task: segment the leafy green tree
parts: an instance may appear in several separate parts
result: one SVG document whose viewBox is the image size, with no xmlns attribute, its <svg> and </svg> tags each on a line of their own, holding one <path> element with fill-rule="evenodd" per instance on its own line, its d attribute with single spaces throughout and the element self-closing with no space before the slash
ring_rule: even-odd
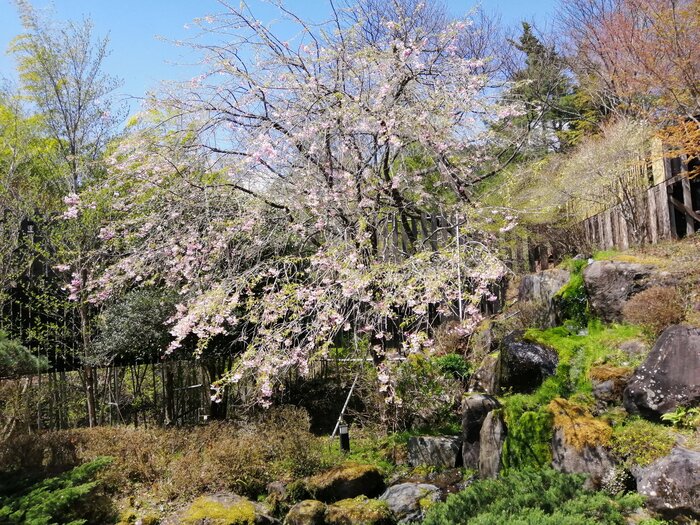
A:
<svg viewBox="0 0 700 525">
<path fill-rule="evenodd" d="M 94 172 L 104 148 L 111 137 L 120 118 L 121 111 L 113 105 L 113 93 L 120 84 L 118 79 L 104 73 L 103 66 L 108 53 L 109 38 L 96 38 L 93 33 L 93 24 L 88 18 L 79 23 L 70 22 L 57 26 L 53 26 L 41 19 L 27 0 L 15 0 L 26 32 L 15 39 L 9 49 L 17 60 L 22 86 L 26 94 L 42 116 L 47 130 L 59 145 L 62 160 L 68 172 L 69 189 L 75 193 Z"/>
</svg>

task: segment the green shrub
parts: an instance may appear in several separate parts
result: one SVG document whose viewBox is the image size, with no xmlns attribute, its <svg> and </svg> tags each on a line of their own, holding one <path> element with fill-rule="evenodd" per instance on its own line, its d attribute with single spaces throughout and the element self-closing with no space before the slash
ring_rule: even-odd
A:
<svg viewBox="0 0 700 525">
<path fill-rule="evenodd" d="M 96 493 L 100 483 L 95 479 L 98 472 L 103 469 L 112 462 L 112 458 L 102 457 L 77 467 L 59 476 L 43 480 L 18 493 L 0 498 L 0 523 L 8 524 L 46 525 L 60 523 L 79 525 L 90 522 L 96 523 L 103 522 L 110 517 L 111 511 L 102 501 L 96 505 L 96 500 L 102 500 Z"/>
<path fill-rule="evenodd" d="M 468 370 L 464 364 L 458 364 L 457 359 L 463 359 L 457 355 L 444 357 L 448 358 L 442 361 L 422 354 L 412 354 L 397 367 L 396 374 L 396 391 L 397 402 L 394 407 L 395 414 L 390 415 L 396 430 L 418 429 L 430 429 L 459 421 L 458 410 L 464 388 L 461 380 L 455 378 L 452 372 L 446 372 L 446 367 L 458 370 Z"/>
<path fill-rule="evenodd" d="M 468 378 L 471 373 L 471 367 L 469 362 L 461 355 L 452 353 L 434 358 L 434 361 L 440 371 L 447 376 L 464 381 Z"/>
<path fill-rule="evenodd" d="M 451 525 L 457 523 L 468 523 L 472 525 L 499 525 L 512 523 L 534 525 L 576 525 L 625 524 L 625 514 L 641 505 L 641 497 L 637 495 L 609 496 L 600 492 L 590 492 L 583 489 L 584 476 L 559 473 L 549 469 L 512 471 L 499 479 L 477 481 L 462 492 L 448 497 L 447 502 L 434 504 L 427 512 L 424 525 Z"/>
</svg>

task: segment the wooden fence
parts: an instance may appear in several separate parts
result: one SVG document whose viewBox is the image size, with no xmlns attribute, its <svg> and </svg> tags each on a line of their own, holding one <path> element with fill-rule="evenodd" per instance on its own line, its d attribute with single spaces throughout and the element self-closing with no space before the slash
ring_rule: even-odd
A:
<svg viewBox="0 0 700 525">
<path fill-rule="evenodd" d="M 604 211 L 586 219 L 582 223 L 586 241 L 593 247 L 603 249 L 626 249 L 634 244 L 635 233 L 641 243 L 649 243 L 654 244 L 664 240 L 681 238 L 694 233 L 700 226 L 700 213 L 695 211 L 694 200 L 693 195 L 700 192 L 700 181 L 689 179 L 684 173 L 672 177 L 633 196 L 632 202 L 620 203 Z M 631 204 L 635 224 L 630 224 L 630 208 Z"/>
</svg>

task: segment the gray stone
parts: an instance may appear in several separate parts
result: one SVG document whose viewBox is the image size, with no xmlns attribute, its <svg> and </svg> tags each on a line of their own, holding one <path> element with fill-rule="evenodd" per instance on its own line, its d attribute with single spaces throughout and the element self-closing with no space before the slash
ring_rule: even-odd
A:
<svg viewBox="0 0 700 525">
<path fill-rule="evenodd" d="M 655 270 L 654 266 L 630 263 L 609 261 L 594 261 L 583 270 L 583 276 L 591 310 L 605 322 L 621 322 L 623 306 L 630 297 L 642 291 L 651 285 L 651 277 Z"/>
<path fill-rule="evenodd" d="M 518 299 L 521 301 L 528 301 L 542 304 L 547 309 L 549 316 L 549 323 L 552 327 L 556 324 L 557 318 L 554 302 L 554 298 L 557 293 L 563 286 L 569 282 L 571 275 L 568 271 L 561 269 L 551 269 L 540 272 L 526 275 L 521 280 L 518 292 Z"/>
<path fill-rule="evenodd" d="M 497 378 L 499 354 L 488 354 L 483 360 L 480 366 L 470 379 L 468 389 L 471 392 L 484 393 L 490 395 L 496 395 L 498 387 Z"/>
<path fill-rule="evenodd" d="M 666 519 L 674 520 L 687 519 L 700 519 L 700 452 L 689 450 L 681 447 L 677 447 L 672 450 L 670 455 L 657 460 L 648 466 L 638 470 L 635 474 L 638 492 L 646 497 L 646 507 Z"/>
<path fill-rule="evenodd" d="M 600 489 L 603 478 L 615 468 L 615 464 L 609 452 L 603 446 L 585 446 L 580 450 L 566 442 L 563 430 L 559 428 L 555 430 L 552 442 L 552 465 L 555 470 L 566 473 L 574 473 L 589 474 L 584 487 L 591 489 Z"/>
<path fill-rule="evenodd" d="M 440 495 L 440 489 L 435 485 L 423 483 L 412 483 L 403 483 L 389 487 L 386 491 L 379 499 L 385 501 L 395 516 L 399 523 L 409 523 L 418 522 L 423 519 L 424 508 L 421 504 L 421 500 L 439 501 Z"/>
<path fill-rule="evenodd" d="M 659 338 L 643 364 L 638 367 L 624 391 L 624 405 L 627 411 L 656 421 L 661 415 L 674 410 L 679 406 L 691 407 L 700 405 L 700 333 L 700 329 L 682 325 L 675 325 L 667 328 Z"/>
<path fill-rule="evenodd" d="M 325 525 L 325 519 L 326 505 L 320 501 L 314 500 L 305 500 L 298 503 L 291 508 L 287 514 L 284 521 L 284 525 Z"/>
<path fill-rule="evenodd" d="M 465 397 L 462 404 L 462 457 L 464 468 L 478 469 L 479 465 L 480 449 L 480 435 L 483 424 L 489 412 L 500 407 L 499 402 L 492 396 L 480 394 L 472 394 Z"/>
<path fill-rule="evenodd" d="M 553 350 L 531 343 L 522 340 L 523 331 L 514 331 L 503 340 L 498 369 L 498 384 L 501 392 L 530 393 L 540 386 L 544 379 L 554 374 L 558 363 L 558 355 Z"/>
<path fill-rule="evenodd" d="M 443 468 L 452 468 L 457 466 L 460 450 L 461 441 L 459 437 L 449 436 L 420 436 L 409 438 L 408 445 L 408 461 L 411 466 L 425 465 Z"/>
<path fill-rule="evenodd" d="M 618 349 L 628 355 L 630 358 L 634 358 L 646 355 L 649 350 L 649 346 L 642 341 L 635 339 L 621 343 Z"/>
<path fill-rule="evenodd" d="M 480 478 L 496 478 L 501 468 L 501 460 L 503 444 L 506 437 L 506 428 L 503 419 L 497 411 L 492 411 L 487 414 L 480 432 L 479 471 Z"/>
</svg>

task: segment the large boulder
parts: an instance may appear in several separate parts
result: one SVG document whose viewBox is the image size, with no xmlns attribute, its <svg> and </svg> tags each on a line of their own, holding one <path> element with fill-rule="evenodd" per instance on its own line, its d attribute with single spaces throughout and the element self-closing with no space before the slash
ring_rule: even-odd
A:
<svg viewBox="0 0 700 525">
<path fill-rule="evenodd" d="M 486 356 L 475 373 L 470 377 L 468 388 L 469 392 L 477 392 L 495 396 L 498 392 L 498 369 L 499 353 L 493 353 Z"/>
<path fill-rule="evenodd" d="M 501 468 L 501 462 L 502 450 L 506 435 L 506 426 L 500 414 L 496 411 L 492 411 L 487 414 L 480 431 L 480 444 L 478 468 L 479 474 L 481 478 L 496 478 Z"/>
<path fill-rule="evenodd" d="M 498 371 L 498 384 L 501 392 L 530 393 L 540 386 L 545 379 L 555 373 L 558 362 L 558 356 L 556 352 L 536 344 L 522 341 L 523 331 L 514 331 L 503 340 L 500 355 Z"/>
<path fill-rule="evenodd" d="M 629 298 L 645 289 L 651 285 L 651 278 L 655 270 L 654 266 L 631 263 L 610 261 L 594 261 L 583 270 L 583 275 L 585 286 L 589 299 L 590 306 L 594 314 L 606 322 L 619 322 L 622 318 L 622 310 L 625 303 Z"/>
<path fill-rule="evenodd" d="M 465 397 L 462 404 L 462 454 L 463 464 L 464 468 L 478 469 L 480 452 L 480 435 L 483 424 L 489 412 L 500 407 L 499 402 L 492 396 L 480 394 L 472 394 Z"/>
<path fill-rule="evenodd" d="M 420 436 L 418 437 L 411 437 L 408 442 L 408 462 L 412 466 L 426 465 L 441 468 L 452 468 L 457 466 L 460 458 L 461 440 L 459 437 L 449 436 Z"/>
<path fill-rule="evenodd" d="M 306 484 L 307 491 L 316 499 L 327 503 L 344 499 L 354 498 L 361 495 L 372 497 L 380 495 L 384 489 L 384 483 L 382 475 L 376 466 L 348 463 L 307 479 Z"/>
<path fill-rule="evenodd" d="M 216 494 L 201 497 L 196 499 L 182 512 L 173 520 L 165 520 L 163 524 L 200 525 L 208 525 L 214 523 L 225 523 L 231 525 L 275 525 L 280 522 L 269 515 L 268 511 L 263 505 L 234 494 Z"/>
<path fill-rule="evenodd" d="M 422 520 L 425 509 L 431 503 L 439 500 L 440 496 L 440 489 L 435 485 L 423 483 L 412 483 L 408 482 L 389 487 L 386 491 L 379 499 L 386 502 L 389 508 L 400 523 L 407 523 L 418 522 Z"/>
<path fill-rule="evenodd" d="M 325 519 L 326 505 L 320 501 L 314 500 L 305 500 L 298 503 L 291 508 L 287 514 L 284 521 L 284 525 L 325 525 Z"/>
<path fill-rule="evenodd" d="M 547 309 L 549 316 L 549 322 L 553 327 L 556 323 L 556 313 L 554 305 L 554 298 L 560 289 L 569 282 L 571 275 L 569 271 L 555 268 L 532 274 L 525 275 L 521 280 L 518 292 L 518 299 L 521 301 L 528 301 L 542 304 Z"/>
<path fill-rule="evenodd" d="M 666 329 L 659 338 L 643 364 L 637 368 L 624 391 L 624 405 L 627 411 L 651 419 L 659 419 L 661 415 L 674 410 L 679 406 L 690 407 L 700 404 L 700 329 L 683 325 L 674 325 Z"/>
<path fill-rule="evenodd" d="M 555 470 L 566 473 L 588 474 L 585 487 L 591 489 L 599 489 L 603 478 L 615 468 L 615 464 L 608 450 L 601 446 L 586 445 L 581 447 L 576 447 L 567 440 L 563 429 L 557 428 L 554 433 L 552 444 L 552 465 Z"/>
<path fill-rule="evenodd" d="M 339 501 L 327 507 L 325 515 L 325 523 L 328 525 L 392 525 L 395 520 L 392 512 L 386 502 L 368 498 L 364 496 L 360 496 L 356 498 Z"/>
<path fill-rule="evenodd" d="M 646 497 L 646 507 L 666 519 L 674 520 L 687 519 L 700 519 L 700 452 L 689 450 L 681 447 L 677 447 L 672 450 L 670 455 L 659 459 L 646 467 L 638 470 L 635 474 L 638 492 Z"/>
</svg>

